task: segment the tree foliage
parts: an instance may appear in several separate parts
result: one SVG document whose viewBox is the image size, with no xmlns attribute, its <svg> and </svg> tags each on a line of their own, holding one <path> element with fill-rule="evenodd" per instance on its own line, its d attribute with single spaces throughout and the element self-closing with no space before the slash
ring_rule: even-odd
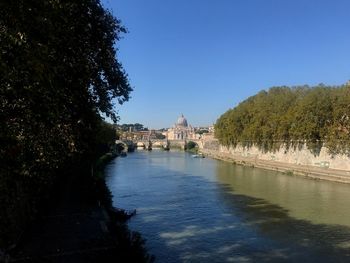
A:
<svg viewBox="0 0 350 263">
<path fill-rule="evenodd" d="M 132 132 L 135 131 L 146 131 L 150 130 L 146 127 L 143 126 L 145 125 L 138 123 L 134 123 L 136 124 L 124 124 L 118 125 L 118 130 L 125 131 L 126 131 L 126 132 L 131 130 Z"/>
<path fill-rule="evenodd" d="M 240 103 L 237 107 L 229 110 L 218 119 L 215 126 L 215 133 L 221 144 L 234 147 L 240 144 L 248 147 L 254 145 L 265 151 L 273 151 L 279 149 L 281 145 L 294 146 L 299 146 L 305 143 L 310 150 L 316 155 L 324 144 L 332 154 L 350 154 L 350 86 L 346 85 L 335 87 L 331 87 L 321 84 L 315 87 L 302 86 L 298 87 L 275 87 L 271 88 L 267 91 L 262 91 Z"/>
<path fill-rule="evenodd" d="M 186 149 L 189 150 L 191 150 L 199 146 L 194 142 L 192 141 L 188 141 L 186 145 Z"/>
<path fill-rule="evenodd" d="M 111 13 L 103 8 L 98 0 L 65 1 L 57 0 L 15 0 L 0 2 L 0 124 L 0 208 L 4 216 L 0 216 L 0 226 L 9 225 L 7 230 L 11 232 L 11 225 L 18 223 L 15 219 L 35 214 L 35 200 L 39 200 L 54 181 L 54 175 L 79 158 L 93 158 L 99 143 L 97 134 L 101 124 L 100 112 L 116 121 L 117 117 L 113 108 L 114 101 L 121 103 L 128 100 L 131 90 L 126 73 L 117 58 L 115 44 L 126 30 L 121 25 L 120 21 L 113 17 Z M 0 233 L 2 238 L 8 233 Z"/>
</svg>

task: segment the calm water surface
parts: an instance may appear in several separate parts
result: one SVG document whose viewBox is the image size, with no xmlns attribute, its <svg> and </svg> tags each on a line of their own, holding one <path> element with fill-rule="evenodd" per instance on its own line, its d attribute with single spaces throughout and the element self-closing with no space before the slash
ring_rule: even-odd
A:
<svg viewBox="0 0 350 263">
<path fill-rule="evenodd" d="M 114 205 L 129 210 L 137 209 L 137 215 L 130 220 L 130 228 L 141 233 L 147 240 L 146 245 L 150 252 L 156 256 L 156 262 L 350 262 L 350 185 L 316 181 L 265 170 L 240 166 L 207 158 L 201 159 L 192 158 L 190 154 L 182 152 L 140 151 L 128 155 L 127 158 L 117 158 L 107 168 L 107 183 L 114 196 Z"/>
</svg>

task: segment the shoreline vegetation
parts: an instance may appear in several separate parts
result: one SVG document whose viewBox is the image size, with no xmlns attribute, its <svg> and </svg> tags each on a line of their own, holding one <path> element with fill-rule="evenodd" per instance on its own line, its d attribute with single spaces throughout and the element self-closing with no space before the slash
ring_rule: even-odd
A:
<svg viewBox="0 0 350 263">
<path fill-rule="evenodd" d="M 109 151 L 115 151 L 116 132 L 115 125 L 104 121 L 105 116 L 116 123 L 118 119 L 116 105 L 128 101 L 132 90 L 127 74 L 117 57 L 117 43 L 127 31 L 118 19 L 98 1 L 83 0 L 79 1 L 68 0 L 64 1 L 4 1 L 0 5 L 0 101 L 0 261 L 7 261 L 14 258 L 26 262 L 98 262 L 100 257 L 106 261 L 143 262 L 152 261 L 142 246 L 143 241 L 139 234 L 128 231 L 125 221 L 132 215 L 112 207 L 111 196 L 104 182 L 102 168 L 113 155 L 98 159 Z"/>
<path fill-rule="evenodd" d="M 215 125 L 215 135 L 221 145 L 229 147 L 235 147 L 240 144 L 244 147 L 257 146 L 262 152 L 272 152 L 277 150 L 284 145 L 288 148 L 296 148 L 306 144 L 308 150 L 315 155 L 318 155 L 322 147 L 326 147 L 331 155 L 341 154 L 350 156 L 350 84 L 349 83 L 339 86 L 326 86 L 322 84 L 314 87 L 305 86 L 289 87 L 284 86 L 280 87 L 273 87 L 266 91 L 264 90 L 240 103 L 220 116 Z"/>
<path fill-rule="evenodd" d="M 47 200 L 49 206 L 40 210 L 40 212 L 27 228 L 10 248 L 0 254 L 0 261 L 9 262 L 18 260 L 25 262 L 59 262 L 69 255 L 68 259 L 86 262 L 93 260 L 103 260 L 100 262 L 144 262 L 149 263 L 154 261 L 154 256 L 149 255 L 145 247 L 145 241 L 138 232 L 129 230 L 127 222 L 137 211 L 128 212 L 113 206 L 111 193 L 105 182 L 104 168 L 117 156 L 111 153 L 107 153 L 99 158 L 95 163 L 93 173 L 90 166 L 84 162 L 72 169 L 75 177 L 65 177 L 55 191 L 56 195 Z M 78 233 L 85 229 L 92 232 L 92 234 Z M 37 239 L 44 230 L 44 238 Z M 75 239 L 76 244 L 71 246 L 71 239 Z M 72 217 L 80 223 L 72 222 Z M 83 215 L 80 219 L 74 216 Z M 92 218 L 86 222 L 84 218 Z"/>
<path fill-rule="evenodd" d="M 196 144 L 196 143 L 192 141 L 188 141 L 185 146 L 185 151 L 195 154 L 197 154 L 199 149 L 198 144 Z"/>
<path fill-rule="evenodd" d="M 110 234 L 115 240 L 117 255 L 117 259 L 123 262 L 141 262 L 150 263 L 155 261 L 155 257 L 147 252 L 145 245 L 146 240 L 143 239 L 140 233 L 128 229 L 127 222 L 130 218 L 136 215 L 136 210 L 129 212 L 113 206 L 112 201 L 112 195 L 106 184 L 104 171 L 109 162 L 110 162 L 118 156 L 112 153 L 107 153 L 98 159 L 95 165 L 95 188 L 97 192 L 97 197 L 99 204 L 108 215 L 107 220 L 107 227 Z M 112 262 L 116 258 L 111 258 Z"/>
<path fill-rule="evenodd" d="M 220 116 L 215 125 L 215 136 L 222 147 L 233 150 L 227 152 L 209 148 L 202 151 L 216 158 L 236 162 L 240 164 L 274 170 L 281 170 L 289 174 L 293 173 L 312 178 L 346 183 L 350 183 L 348 167 L 345 163 L 350 156 L 350 83 L 338 86 L 327 86 L 320 84 L 314 87 L 305 86 L 287 87 L 273 87 L 266 91 L 264 90 L 255 95 L 248 98 Z M 338 157 L 345 158 L 342 163 L 331 168 L 312 166 L 303 161 L 298 164 L 281 160 L 268 160 L 256 157 L 247 157 L 234 153 L 238 147 L 248 153 L 253 148 L 259 151 L 254 150 L 254 155 L 262 155 L 279 153 L 283 150 L 285 155 L 291 150 L 295 152 L 300 151 L 306 147 L 307 152 L 316 159 L 320 159 L 321 154 L 325 160 L 320 160 L 328 165 Z"/>
</svg>

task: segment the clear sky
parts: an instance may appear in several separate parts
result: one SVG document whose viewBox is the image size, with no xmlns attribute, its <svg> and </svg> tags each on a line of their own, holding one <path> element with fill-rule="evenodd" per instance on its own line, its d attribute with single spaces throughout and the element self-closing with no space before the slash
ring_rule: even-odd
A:
<svg viewBox="0 0 350 263">
<path fill-rule="evenodd" d="M 182 112 L 193 126 L 208 125 L 214 123 L 221 114 L 241 101 L 263 89 L 280 85 L 315 85 L 321 83 L 332 85 L 342 84 L 350 79 L 350 0 L 102 0 L 103 4 L 118 18 L 129 31 L 118 44 L 119 51 L 118 56 L 129 76 L 131 84 L 134 88 L 129 102 L 117 107 L 122 123 L 141 123 L 150 128 L 171 127 Z"/>
</svg>

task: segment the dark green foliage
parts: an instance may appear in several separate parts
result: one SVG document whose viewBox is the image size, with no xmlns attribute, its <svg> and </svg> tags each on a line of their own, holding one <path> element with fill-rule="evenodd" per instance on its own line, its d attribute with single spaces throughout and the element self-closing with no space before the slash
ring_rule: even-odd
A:
<svg viewBox="0 0 350 263">
<path fill-rule="evenodd" d="M 120 103 L 128 100 L 131 89 L 126 75 L 121 65 L 116 58 L 115 42 L 125 30 L 115 18 L 101 6 L 99 0 L 64 1 L 54 0 L 13 0 L 0 2 L 0 176 L 0 247 L 6 244 L 5 240 L 12 240 L 17 229 L 21 229 L 26 220 L 35 215 L 39 201 L 45 199 L 56 179 L 57 175 L 81 159 L 93 160 L 113 136 L 110 129 L 106 128 L 106 124 L 101 123 L 100 113 L 117 120 L 113 107 L 114 98 Z"/>
<path fill-rule="evenodd" d="M 146 127 L 143 126 L 145 125 L 138 123 L 134 123 L 136 124 L 126 124 L 118 125 L 118 130 L 125 131 L 148 131 L 148 128 Z"/>
<path fill-rule="evenodd" d="M 116 241 L 116 250 L 118 255 L 116 259 L 120 260 L 122 262 L 154 262 L 155 258 L 147 252 L 145 245 L 145 241 L 138 232 L 130 231 L 127 226 L 126 223 L 130 218 L 136 214 L 136 210 L 131 213 L 121 209 L 114 209 L 112 202 L 112 195 L 102 175 L 105 167 L 109 162 L 115 158 L 110 154 L 105 154 L 99 158 L 95 164 L 95 176 L 88 179 L 92 181 L 89 185 L 95 186 L 90 191 L 96 195 L 95 199 L 99 200 L 107 212 L 110 218 L 108 226 L 109 230 Z"/>
<path fill-rule="evenodd" d="M 201 134 L 208 133 L 210 132 L 206 129 L 201 129 L 195 132 L 197 134 Z"/>
<path fill-rule="evenodd" d="M 194 142 L 192 141 L 188 141 L 186 145 L 186 149 L 189 150 L 191 150 L 199 146 Z"/>
<path fill-rule="evenodd" d="M 156 140 L 157 139 L 162 139 L 160 140 L 166 139 L 166 136 L 162 134 L 157 132 L 158 133 L 155 133 Z"/>
<path fill-rule="evenodd" d="M 115 146 L 115 142 L 117 138 L 117 136 L 116 129 L 114 125 L 103 121 L 101 121 L 96 128 L 96 139 L 95 139 L 97 146 L 95 152 L 95 154 L 96 158 L 97 158 L 107 152 L 113 151 L 113 147 Z"/>
<path fill-rule="evenodd" d="M 274 87 L 266 91 L 262 91 L 242 102 L 236 107 L 227 111 L 217 121 L 215 127 L 215 133 L 221 144 L 229 146 L 235 146 L 239 143 L 248 147 L 254 145 L 265 151 L 273 151 L 279 149 L 282 144 L 296 147 L 301 146 L 305 143 L 312 152 L 317 155 L 323 145 L 327 146 L 329 150 L 332 154 L 349 154 L 350 138 L 350 86 L 346 85 L 338 87 L 327 87 L 321 84 L 312 88 L 307 86 L 288 88 L 290 87 Z"/>
</svg>

